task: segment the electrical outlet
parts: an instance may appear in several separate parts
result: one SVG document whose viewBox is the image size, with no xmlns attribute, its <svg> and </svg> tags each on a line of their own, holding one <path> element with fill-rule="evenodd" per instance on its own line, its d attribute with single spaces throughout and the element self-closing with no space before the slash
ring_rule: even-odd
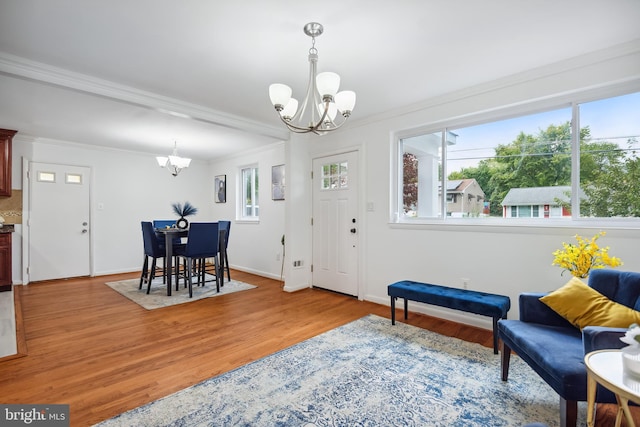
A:
<svg viewBox="0 0 640 427">
<path fill-rule="evenodd" d="M 463 289 L 469 289 L 470 284 L 471 280 L 468 278 L 461 278 L 461 282 L 462 282 Z"/>
<path fill-rule="evenodd" d="M 276 261 L 280 261 L 281 260 L 281 256 L 280 252 L 276 252 Z"/>
</svg>

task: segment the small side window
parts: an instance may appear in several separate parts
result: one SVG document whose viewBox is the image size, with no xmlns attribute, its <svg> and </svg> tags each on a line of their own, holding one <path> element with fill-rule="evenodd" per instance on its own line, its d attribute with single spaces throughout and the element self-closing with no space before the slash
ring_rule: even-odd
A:
<svg viewBox="0 0 640 427">
<path fill-rule="evenodd" d="M 242 187 L 242 193 L 239 199 L 241 204 L 240 209 L 241 215 L 241 219 L 256 220 L 259 218 L 259 191 L 258 166 L 252 166 L 241 169 Z"/>
</svg>

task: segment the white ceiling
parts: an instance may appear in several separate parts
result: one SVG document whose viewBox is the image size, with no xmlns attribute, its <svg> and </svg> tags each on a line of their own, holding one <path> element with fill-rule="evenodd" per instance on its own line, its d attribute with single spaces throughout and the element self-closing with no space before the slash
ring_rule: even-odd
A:
<svg viewBox="0 0 640 427">
<path fill-rule="evenodd" d="M 273 0 L 178 0 L 0 0 L 0 128 L 16 129 L 23 135 L 114 147 L 165 155 L 177 140 L 181 154 L 205 160 L 264 145 L 288 137 L 268 99 L 268 85 L 277 81 L 291 86 L 300 99 L 306 87 L 308 71 L 307 56 L 311 40 L 301 30 L 308 21 L 322 22 L 326 31 L 316 41 L 319 57 L 318 71 L 335 71 L 342 76 L 342 88 L 356 91 L 358 99 L 351 119 L 355 121 L 524 71 L 640 39 L 640 0 L 397 0 L 326 0 L 321 2 Z"/>
</svg>

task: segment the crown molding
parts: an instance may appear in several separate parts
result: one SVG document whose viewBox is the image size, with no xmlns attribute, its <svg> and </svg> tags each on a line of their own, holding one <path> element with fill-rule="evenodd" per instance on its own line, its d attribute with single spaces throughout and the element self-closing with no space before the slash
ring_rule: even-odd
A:
<svg viewBox="0 0 640 427">
<path fill-rule="evenodd" d="M 182 118 L 196 120 L 203 122 L 282 140 L 288 140 L 289 132 L 277 127 L 208 108 L 200 105 L 187 102 L 102 79 L 42 63 L 2 52 L 0 52 L 0 72 L 12 76 L 43 83 L 53 85 L 134 105 Z"/>
</svg>

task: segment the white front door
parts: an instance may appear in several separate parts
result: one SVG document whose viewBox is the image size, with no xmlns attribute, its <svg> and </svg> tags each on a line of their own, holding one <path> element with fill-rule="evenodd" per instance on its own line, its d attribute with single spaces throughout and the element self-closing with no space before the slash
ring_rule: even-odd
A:
<svg viewBox="0 0 640 427">
<path fill-rule="evenodd" d="M 29 281 L 48 280 L 69 277 L 88 276 L 90 272 L 90 168 L 84 167 L 31 162 L 29 170 L 30 189 L 29 248 Z"/>
<path fill-rule="evenodd" d="M 318 287 L 358 297 L 358 235 L 359 229 L 358 216 L 358 152 L 350 152 L 342 154 L 313 159 L 313 264 L 312 283 L 314 287 Z"/>
</svg>

